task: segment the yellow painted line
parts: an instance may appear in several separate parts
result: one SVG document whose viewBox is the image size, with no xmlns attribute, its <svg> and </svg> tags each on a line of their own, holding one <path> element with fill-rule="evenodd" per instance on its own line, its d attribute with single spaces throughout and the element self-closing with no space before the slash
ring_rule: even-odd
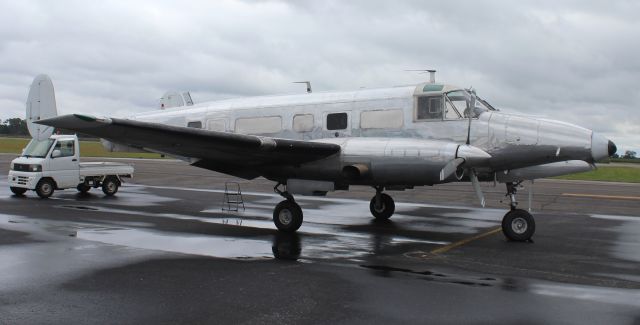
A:
<svg viewBox="0 0 640 325">
<path fill-rule="evenodd" d="M 466 244 L 473 241 L 492 235 L 496 233 L 501 232 L 501 227 L 498 227 L 487 232 L 468 238 L 458 241 L 442 247 L 435 249 L 430 252 L 433 254 L 439 254 L 444 253 L 452 249 Z"/>
<path fill-rule="evenodd" d="M 640 197 L 636 196 L 623 196 L 603 195 L 589 194 L 569 193 L 562 193 L 562 196 L 579 197 L 592 198 L 611 199 L 632 200 L 640 200 Z"/>
</svg>

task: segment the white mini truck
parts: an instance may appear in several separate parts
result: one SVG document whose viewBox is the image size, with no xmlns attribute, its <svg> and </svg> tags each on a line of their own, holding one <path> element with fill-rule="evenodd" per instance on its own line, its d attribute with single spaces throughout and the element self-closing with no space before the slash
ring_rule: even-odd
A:
<svg viewBox="0 0 640 325">
<path fill-rule="evenodd" d="M 111 196 L 116 193 L 124 178 L 132 177 L 134 170 L 132 165 L 108 162 L 96 162 L 80 163 L 79 152 L 79 143 L 76 135 L 52 135 L 44 140 L 33 139 L 27 146 L 21 156 L 12 161 L 8 179 L 11 191 L 17 195 L 22 195 L 28 190 L 35 190 L 38 196 L 42 198 L 48 198 L 56 191 L 75 187 L 79 191 L 86 194 L 91 188 L 101 187 L 105 195 Z"/>
</svg>

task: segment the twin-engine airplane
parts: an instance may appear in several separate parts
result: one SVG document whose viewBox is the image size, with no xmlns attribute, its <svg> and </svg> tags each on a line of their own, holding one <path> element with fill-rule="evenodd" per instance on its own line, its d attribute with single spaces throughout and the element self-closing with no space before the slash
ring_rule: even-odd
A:
<svg viewBox="0 0 640 325">
<path fill-rule="evenodd" d="M 311 93 L 298 95 L 264 96 L 216 101 L 193 105 L 191 98 L 175 101 L 167 108 L 135 115 L 125 119 L 74 114 L 54 117 L 55 102 L 51 80 L 45 76 L 37 77 L 31 89 L 45 97 L 27 103 L 30 119 L 41 125 L 71 130 L 103 138 L 104 146 L 112 151 L 149 151 L 179 157 L 195 166 L 247 179 L 262 176 L 277 183 L 273 189 L 285 199 L 274 208 L 273 220 L 279 231 L 292 232 L 298 230 L 303 221 L 303 212 L 292 195 L 325 195 L 328 191 L 347 190 L 353 185 L 372 186 L 376 191 L 370 203 L 370 211 L 376 219 L 388 219 L 394 214 L 394 200 L 383 191 L 402 190 L 451 182 L 470 181 L 483 206 L 485 201 L 478 181 L 505 182 L 511 208 L 502 219 L 502 231 L 509 240 L 528 241 L 535 232 L 535 221 L 527 211 L 517 208 L 516 193 L 518 183 L 526 180 L 592 170 L 595 161 L 608 157 L 618 150 L 613 143 L 590 130 L 568 123 L 536 117 L 505 113 L 497 110 L 472 90 L 436 82 L 432 73 L 431 82 L 408 86 L 340 92 Z M 53 101 L 53 110 L 47 107 Z"/>
</svg>

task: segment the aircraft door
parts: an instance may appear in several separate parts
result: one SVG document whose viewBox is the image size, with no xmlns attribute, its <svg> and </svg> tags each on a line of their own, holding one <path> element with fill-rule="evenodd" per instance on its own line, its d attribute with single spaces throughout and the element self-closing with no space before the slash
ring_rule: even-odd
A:
<svg viewBox="0 0 640 325">
<path fill-rule="evenodd" d="M 59 188 L 75 187 L 79 182 L 79 166 L 77 148 L 73 139 L 69 139 L 67 140 L 58 140 L 53 147 L 48 160 L 48 171 L 51 171 Z M 58 155 L 57 158 L 53 156 Z"/>
</svg>

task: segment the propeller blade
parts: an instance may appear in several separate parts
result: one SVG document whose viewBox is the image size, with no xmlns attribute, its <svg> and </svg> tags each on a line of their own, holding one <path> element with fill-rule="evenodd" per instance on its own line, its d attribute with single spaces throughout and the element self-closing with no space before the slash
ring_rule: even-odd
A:
<svg viewBox="0 0 640 325">
<path fill-rule="evenodd" d="M 475 170 L 471 169 L 469 175 L 471 179 L 473 187 L 480 202 L 482 207 L 485 207 L 485 199 L 478 179 Z"/>
<path fill-rule="evenodd" d="M 461 158 L 455 158 L 445 165 L 443 169 L 440 172 L 440 181 L 443 181 L 448 178 L 457 171 L 457 169 L 461 164 L 465 162 L 465 159 Z"/>
</svg>

